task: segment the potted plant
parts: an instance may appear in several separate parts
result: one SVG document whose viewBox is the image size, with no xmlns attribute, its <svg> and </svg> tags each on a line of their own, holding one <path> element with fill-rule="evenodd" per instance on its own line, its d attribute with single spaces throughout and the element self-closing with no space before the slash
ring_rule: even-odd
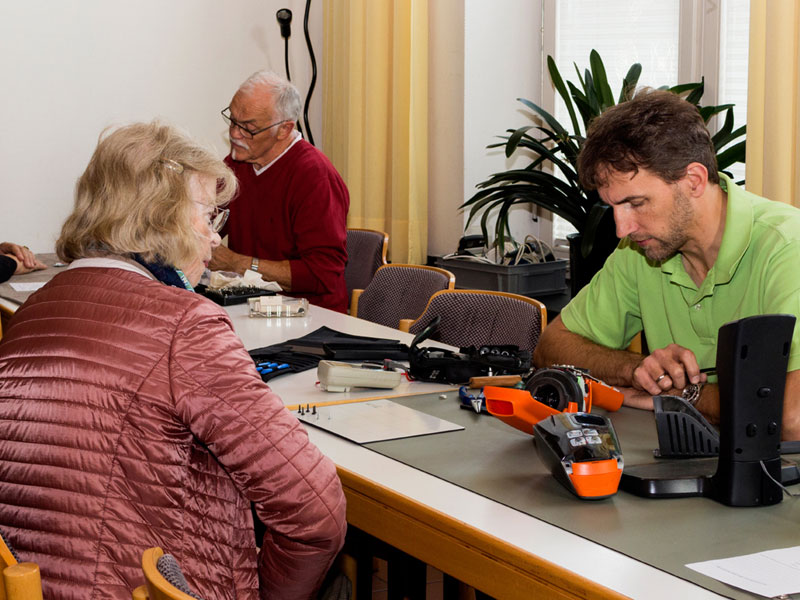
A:
<svg viewBox="0 0 800 600">
<path fill-rule="evenodd" d="M 503 142 L 492 144 L 487 148 L 505 147 L 506 158 L 523 151 L 532 157 L 529 166 L 496 173 L 478 185 L 479 191 L 459 208 L 469 210 L 468 224 L 479 215 L 482 232 L 488 241 L 488 218 L 494 213 L 497 217 L 494 228 L 495 245 L 502 249 L 510 235 L 508 224 L 509 212 L 514 205 L 531 203 L 546 209 L 570 222 L 578 232 L 570 239 L 571 287 L 573 295 L 588 282 L 617 244 L 612 213 L 601 200 L 596 190 L 586 190 L 581 187 L 577 171 L 577 160 L 587 127 L 591 120 L 613 105 L 629 100 L 637 85 L 642 69 L 640 63 L 633 64 L 628 71 L 616 100 L 608 83 L 603 62 L 599 54 L 593 49 L 590 54 L 590 66 L 582 75 L 575 64 L 578 83 L 563 80 L 552 57 L 546 57 L 552 83 L 569 112 L 570 126 L 565 126 L 549 113 L 531 101 L 519 98 L 520 102 L 533 111 L 534 124 L 508 130 Z M 723 172 L 736 162 L 743 162 L 745 157 L 745 126 L 734 129 L 733 105 L 699 106 L 705 84 L 701 82 L 661 88 L 683 96 L 690 102 L 696 104 L 705 122 L 718 113 L 725 112 L 724 124 L 712 138 L 716 149 L 719 169 Z"/>
</svg>

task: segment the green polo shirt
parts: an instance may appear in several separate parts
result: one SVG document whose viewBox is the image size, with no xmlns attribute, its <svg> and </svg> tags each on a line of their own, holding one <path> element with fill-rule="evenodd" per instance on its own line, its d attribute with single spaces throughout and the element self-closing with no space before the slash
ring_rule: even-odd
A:
<svg viewBox="0 0 800 600">
<path fill-rule="evenodd" d="M 680 253 L 662 262 L 649 261 L 635 242 L 625 238 L 593 279 L 561 312 L 563 323 L 568 329 L 604 346 L 619 349 L 626 348 L 637 333 L 643 330 L 650 350 L 676 343 L 693 351 L 701 368 L 712 367 L 716 364 L 716 346 L 719 327 L 731 321 L 759 314 L 787 313 L 800 316 L 800 209 L 759 197 L 738 187 L 726 175 L 720 174 L 722 188 L 728 192 L 727 214 L 722 243 L 716 262 L 699 288 L 685 271 Z M 788 370 L 800 369 L 800 318 L 793 334 Z"/>
</svg>

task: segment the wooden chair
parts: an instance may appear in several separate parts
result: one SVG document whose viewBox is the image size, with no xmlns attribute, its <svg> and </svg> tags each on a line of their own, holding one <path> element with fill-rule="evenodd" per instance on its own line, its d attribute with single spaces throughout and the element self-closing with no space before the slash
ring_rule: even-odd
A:
<svg viewBox="0 0 800 600">
<path fill-rule="evenodd" d="M 371 281 L 374 274 L 379 267 L 387 263 L 388 243 L 388 234 L 382 231 L 367 229 L 353 228 L 347 230 L 347 247 L 348 259 L 345 269 L 345 277 L 349 300 L 354 289 L 365 289 Z"/>
<path fill-rule="evenodd" d="M 392 327 L 397 328 L 401 319 L 413 319 L 421 315 L 431 296 L 437 291 L 454 288 L 455 280 L 453 273 L 442 268 L 407 264 L 392 264 L 382 266 L 378 269 L 366 289 L 353 289 L 351 304 L 351 315 L 373 322 Z"/>
<path fill-rule="evenodd" d="M 201 599 L 189 587 L 177 562 L 171 554 L 165 554 L 160 547 L 154 547 L 144 551 L 142 558 L 142 568 L 146 583 L 132 591 L 132 600 L 196 600 Z"/>
<path fill-rule="evenodd" d="M 1 533 L 0 534 L 0 570 L 2 574 L 2 580 L 0 580 L 0 600 L 43 600 L 40 571 L 37 564 L 30 562 L 19 562 L 15 553 Z"/>
<path fill-rule="evenodd" d="M 441 317 L 441 323 L 430 339 L 459 347 L 513 344 L 524 350 L 534 350 L 547 321 L 546 307 L 542 302 L 528 297 L 510 293 L 481 290 L 441 290 L 432 296 L 421 316 L 415 321 L 405 319 L 400 322 L 400 329 L 417 335 L 437 316 Z"/>
</svg>

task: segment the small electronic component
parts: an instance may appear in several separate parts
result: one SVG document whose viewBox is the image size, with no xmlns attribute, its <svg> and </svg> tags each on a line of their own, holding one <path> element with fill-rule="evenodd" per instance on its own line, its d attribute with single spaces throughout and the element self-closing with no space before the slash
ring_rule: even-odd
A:
<svg viewBox="0 0 800 600">
<path fill-rule="evenodd" d="M 248 299 L 249 311 L 249 317 L 266 317 L 270 318 L 285 317 L 303 317 L 307 315 L 308 311 L 308 301 L 304 298 L 289 298 L 279 295 L 262 295 L 257 297 L 252 297 Z"/>
<path fill-rule="evenodd" d="M 399 386 L 404 373 L 396 370 L 387 370 L 373 364 L 357 364 L 323 360 L 319 363 L 317 372 L 321 388 L 329 392 L 345 392 L 354 387 L 360 387 L 390 389 Z"/>
</svg>

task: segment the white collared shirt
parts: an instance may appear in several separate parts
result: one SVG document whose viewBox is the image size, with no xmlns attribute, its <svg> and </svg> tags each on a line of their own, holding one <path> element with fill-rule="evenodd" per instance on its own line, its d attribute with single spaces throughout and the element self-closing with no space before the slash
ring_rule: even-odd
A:
<svg viewBox="0 0 800 600">
<path fill-rule="evenodd" d="M 259 169 L 254 165 L 253 166 L 256 176 L 260 175 L 276 162 L 289 151 L 293 145 L 302 139 L 302 137 L 299 131 L 295 129 L 293 132 L 294 136 L 294 139 L 284 151 L 269 163 Z"/>
<path fill-rule="evenodd" d="M 155 279 L 153 275 L 143 267 L 134 261 L 129 261 L 119 257 L 90 257 L 75 260 L 68 265 L 67 269 L 82 268 L 114 268 L 126 270 L 137 273 L 151 279 Z"/>
</svg>

